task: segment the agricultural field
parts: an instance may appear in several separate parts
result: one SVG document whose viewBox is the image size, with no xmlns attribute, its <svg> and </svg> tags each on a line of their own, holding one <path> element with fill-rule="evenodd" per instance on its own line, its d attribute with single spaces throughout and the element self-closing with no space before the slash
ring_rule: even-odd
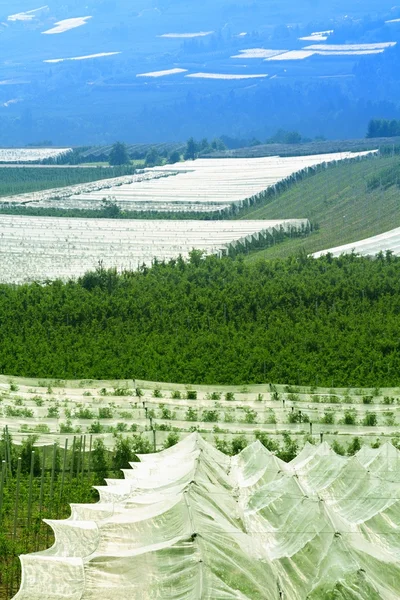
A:
<svg viewBox="0 0 400 600">
<path fill-rule="evenodd" d="M 101 597 L 139 600 L 158 597 L 175 600 L 178 593 L 184 599 L 235 597 L 263 600 L 267 589 L 270 600 L 282 598 L 323 600 L 330 597 L 363 598 L 394 598 L 400 594 L 400 572 L 396 534 L 398 519 L 398 467 L 400 452 L 389 444 L 377 449 L 363 449 L 353 458 L 338 457 L 327 445 L 308 446 L 290 463 L 282 461 L 257 441 L 232 459 L 217 451 L 196 432 L 181 442 L 157 454 L 145 454 L 123 471 L 124 479 L 108 479 L 105 486 L 98 486 L 99 502 L 93 505 L 74 503 L 70 519 L 47 521 L 55 534 L 55 544 L 49 550 L 21 557 L 23 573 L 21 590 L 15 599 L 39 597 L 45 584 L 49 600 L 62 597 L 87 599 Z"/>
<path fill-rule="evenodd" d="M 119 271 L 138 269 L 142 264 L 151 265 L 155 259 L 168 261 L 179 257 L 188 258 L 193 248 L 208 254 L 228 254 L 230 248 L 238 244 L 244 246 L 271 238 L 271 243 L 276 232 L 290 234 L 307 230 L 308 220 L 240 221 L 197 221 L 77 219 L 42 217 L 29 217 L 2 215 L 0 219 L 0 282 L 5 283 L 41 282 L 50 280 L 75 278 L 95 269 L 101 264 L 103 268 L 115 268 Z"/>
<path fill-rule="evenodd" d="M 372 151 L 355 153 L 350 152 L 308 156 L 288 157 L 270 157 L 255 159 L 201 159 L 149 169 L 131 179 L 122 178 L 114 181 L 104 180 L 86 187 L 73 186 L 72 188 L 56 189 L 47 192 L 5 197 L 2 202 L 17 205 L 23 205 L 35 208 L 86 209 L 99 209 L 107 199 L 123 210 L 169 212 L 218 212 L 228 210 L 233 206 L 241 207 L 245 201 L 282 182 L 295 178 L 299 174 L 321 165 L 330 165 L 351 159 L 361 159 L 375 153 Z"/>
<path fill-rule="evenodd" d="M 73 151 L 69 148 L 0 148 L 0 163 L 32 163 L 39 162 L 45 159 L 57 159 Z"/>
<path fill-rule="evenodd" d="M 394 542 L 398 482 L 393 480 L 400 461 L 398 423 L 400 412 L 400 389 L 336 389 L 270 385 L 240 387 L 189 386 L 138 381 L 71 381 L 4 378 L 0 376 L 0 409 L 3 413 L 0 452 L 3 461 L 0 476 L 0 537 L 3 551 L 0 557 L 0 599 L 9 600 L 20 589 L 15 598 L 36 598 L 45 585 L 49 599 L 61 591 L 65 597 L 73 597 L 73 589 L 85 588 L 85 598 L 90 593 L 140 599 L 153 591 L 153 580 L 166 598 L 176 598 L 177 582 L 170 588 L 169 569 L 175 569 L 172 556 L 180 561 L 193 552 L 200 554 L 207 570 L 202 589 L 216 595 L 219 589 L 240 590 L 245 597 L 262 599 L 266 588 L 302 599 L 325 600 L 333 590 L 344 589 L 352 600 L 361 588 L 365 598 L 381 598 L 382 590 L 398 590 L 397 546 Z M 163 541 L 162 556 L 167 564 L 142 559 L 153 577 L 135 577 L 137 549 L 144 558 L 157 541 L 157 530 Z M 124 539 L 124 559 L 130 551 L 131 578 L 120 587 L 121 550 L 115 540 Z M 196 597 L 198 578 L 188 576 L 184 568 L 185 597 Z M 319 552 L 314 576 L 310 578 L 309 552 Z M 189 540 L 182 551 L 176 544 L 177 535 Z M 153 538 L 148 537 L 149 517 L 152 524 Z M 236 569 L 230 567 L 233 552 Z M 63 577 L 67 569 L 74 577 Z M 218 549 L 218 568 L 214 558 Z"/>
<path fill-rule="evenodd" d="M 36 436 L 40 444 L 59 444 L 63 447 L 67 439 L 70 447 L 75 437 L 86 436 L 87 441 L 101 439 L 108 449 L 112 449 L 116 441 L 116 434 L 138 433 L 144 436 L 155 449 L 160 450 L 171 433 L 181 440 L 194 430 L 200 432 L 203 438 L 229 454 L 238 438 L 245 446 L 254 440 L 255 434 L 271 440 L 277 451 L 285 446 L 286 435 L 290 435 L 300 450 L 306 442 L 326 441 L 341 453 L 346 453 L 357 436 L 360 444 L 400 443 L 400 388 L 323 388 L 267 384 L 243 386 L 197 386 L 178 384 L 155 383 L 138 380 L 97 381 L 91 380 L 75 381 L 8 378 L 0 375 L 0 429 L 6 427 L 14 442 L 21 443 L 32 435 Z"/>
<path fill-rule="evenodd" d="M 4 206 L 10 203 L 15 203 L 19 197 L 22 204 L 43 195 L 37 192 L 42 192 L 44 197 L 54 197 L 55 189 L 73 186 L 87 184 L 89 189 L 91 189 L 90 183 L 102 180 L 105 186 L 112 185 L 112 179 L 125 176 L 127 181 L 134 179 L 135 168 L 129 166 L 100 168 L 92 166 L 84 167 L 61 166 L 57 167 L 53 166 L 32 165 L 28 166 L 16 165 L 12 167 L 0 165 L 0 205 Z M 88 188 L 84 185 L 83 190 Z M 107 179 L 104 183 L 105 176 Z"/>
<path fill-rule="evenodd" d="M 375 256 L 381 252 L 385 253 L 390 252 L 396 255 L 400 255 L 400 228 L 396 228 L 380 235 L 375 236 L 352 243 L 318 252 L 313 255 L 317 258 L 325 254 L 329 253 L 335 256 L 339 256 L 343 254 L 354 253 L 364 256 Z"/>
<path fill-rule="evenodd" d="M 267 219 L 287 216 L 308 218 L 315 226 L 312 235 L 302 240 L 288 240 L 278 246 L 250 254 L 245 260 L 254 261 L 263 258 L 287 257 L 296 254 L 300 251 L 310 254 L 349 244 L 353 247 L 356 241 L 383 234 L 400 226 L 398 206 L 398 181 L 400 181 L 400 158 L 396 156 L 381 156 L 374 160 L 348 164 L 341 164 L 318 173 L 300 181 L 279 193 L 276 198 L 271 197 L 263 206 L 250 208 L 240 215 L 240 219 Z"/>
</svg>

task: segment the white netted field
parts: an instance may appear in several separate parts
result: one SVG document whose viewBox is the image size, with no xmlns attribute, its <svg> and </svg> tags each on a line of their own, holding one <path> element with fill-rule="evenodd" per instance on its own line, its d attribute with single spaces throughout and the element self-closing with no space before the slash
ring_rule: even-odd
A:
<svg viewBox="0 0 400 600">
<path fill-rule="evenodd" d="M 49 158 L 55 158 L 64 154 L 71 152 L 72 150 L 68 148 L 0 148 L 0 163 L 25 163 L 40 161 Z"/>
<path fill-rule="evenodd" d="M 366 256 L 374 256 L 381 252 L 391 251 L 396 256 L 400 255 L 400 228 L 396 228 L 382 234 L 358 241 L 337 247 L 332 248 L 315 253 L 313 256 L 317 258 L 328 253 L 332 254 L 334 256 L 339 256 L 342 254 L 349 254 L 354 253 Z"/>
<path fill-rule="evenodd" d="M 233 242 L 240 240 L 258 238 L 275 229 L 301 228 L 307 226 L 307 220 L 253 221 L 203 221 L 76 219 L 0 215 L 0 282 L 13 283 L 54 279 L 66 279 L 82 275 L 89 270 L 94 270 L 101 260 L 104 267 L 122 270 L 134 270 L 144 263 L 150 265 L 154 259 L 167 260 L 180 256 L 187 257 L 192 249 L 202 250 L 207 254 L 220 253 Z"/>
<path fill-rule="evenodd" d="M 192 211 L 203 212 L 224 210 L 234 204 L 240 206 L 245 200 L 266 190 L 304 170 L 318 166 L 355 158 L 362 158 L 376 151 L 354 153 L 347 152 L 308 156 L 248 158 L 200 159 L 149 169 L 144 173 L 133 176 L 99 181 L 92 183 L 3 198 L 2 203 L 13 202 L 27 204 L 31 206 L 44 207 L 99 209 L 106 198 L 125 210 L 174 212 L 181 211 Z"/>
<path fill-rule="evenodd" d="M 50 549 L 21 557 L 23 572 L 21 588 L 15 600 L 36 600 L 45 596 L 47 600 L 73 599 L 90 600 L 157 600 L 234 600 L 327 600 L 331 598 L 354 600 L 394 600 L 400 597 L 400 552 L 398 536 L 400 509 L 398 492 L 400 452 L 389 443 L 376 449 L 364 447 L 353 457 L 338 456 L 325 443 L 315 446 L 308 444 L 298 456 L 289 463 L 283 462 L 257 441 L 233 458 L 224 455 L 202 439 L 199 434 L 193 433 L 180 443 L 160 453 L 139 455 L 140 461 L 123 470 L 124 479 L 107 479 L 105 486 L 98 486 L 100 501 L 92 505 L 73 504 L 71 517 L 66 520 L 46 520 L 55 533 L 55 543 Z"/>
</svg>

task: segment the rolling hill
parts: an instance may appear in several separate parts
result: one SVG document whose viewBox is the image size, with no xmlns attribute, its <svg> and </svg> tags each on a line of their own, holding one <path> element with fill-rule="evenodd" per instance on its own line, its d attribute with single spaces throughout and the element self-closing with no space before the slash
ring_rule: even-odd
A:
<svg viewBox="0 0 400 600">
<path fill-rule="evenodd" d="M 307 238 L 289 240 L 268 249 L 250 254 L 246 259 L 252 261 L 262 258 L 283 258 L 301 251 L 311 253 L 349 243 L 388 231 L 400 225 L 399 189 L 397 175 L 400 165 L 400 157 L 375 158 L 355 163 L 339 164 L 293 185 L 264 207 L 250 209 L 242 219 L 303 218 L 307 218 L 319 228 Z"/>
</svg>

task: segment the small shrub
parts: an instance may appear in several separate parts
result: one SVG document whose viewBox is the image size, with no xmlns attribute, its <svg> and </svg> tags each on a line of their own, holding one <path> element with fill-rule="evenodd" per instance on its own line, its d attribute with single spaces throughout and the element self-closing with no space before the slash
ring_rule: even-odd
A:
<svg viewBox="0 0 400 600">
<path fill-rule="evenodd" d="M 135 394 L 137 398 L 143 397 L 144 393 L 140 388 L 136 388 L 135 390 Z"/>
<path fill-rule="evenodd" d="M 394 397 L 386 396 L 383 399 L 383 404 L 388 405 L 393 405 L 394 403 Z"/>
<path fill-rule="evenodd" d="M 157 388 L 153 390 L 153 397 L 156 398 L 163 398 L 163 396 L 161 390 L 158 388 Z"/>
<path fill-rule="evenodd" d="M 171 399 L 181 399 L 182 397 L 181 392 L 178 390 L 173 390 L 171 394 Z"/>
<path fill-rule="evenodd" d="M 377 417 L 376 413 L 371 412 L 367 412 L 363 420 L 363 425 L 366 426 L 376 426 L 377 424 Z"/>
<path fill-rule="evenodd" d="M 391 427 L 396 426 L 396 422 L 395 415 L 393 412 L 389 411 L 385 411 L 383 414 L 385 418 L 385 423 L 386 425 Z"/>
<path fill-rule="evenodd" d="M 110 407 L 101 407 L 103 408 L 99 408 L 99 416 L 98 414 L 99 419 L 112 419 L 113 417 L 113 413 Z"/>
<path fill-rule="evenodd" d="M 258 402 L 262 402 L 264 400 L 264 396 L 260 393 L 259 393 L 256 398 L 257 403 Z"/>
<path fill-rule="evenodd" d="M 198 411 L 190 407 L 189 407 L 185 415 L 185 420 L 188 421 L 192 422 L 198 420 Z"/>
<path fill-rule="evenodd" d="M 136 432 L 138 427 L 137 424 L 133 423 L 135 424 L 131 424 L 130 429 L 131 432 Z"/>
<path fill-rule="evenodd" d="M 244 423 L 248 424 L 252 424 L 256 423 L 257 419 L 257 412 L 254 410 L 250 408 L 246 407 L 245 409 L 244 407 Z"/>
<path fill-rule="evenodd" d="M 15 383 L 14 382 L 10 382 L 10 391 L 15 392 L 17 392 L 19 390 L 19 386 Z"/>
<path fill-rule="evenodd" d="M 179 442 L 180 437 L 179 434 L 175 433 L 176 432 L 172 432 L 170 433 L 169 433 L 165 441 L 164 440 L 163 448 L 166 449 L 171 447 L 175 445 Z"/>
<path fill-rule="evenodd" d="M 110 392 L 104 387 L 99 390 L 99 395 L 102 396 L 106 396 L 110 395 Z"/>
<path fill-rule="evenodd" d="M 83 396 L 89 397 L 92 396 L 91 392 L 87 391 L 86 390 L 83 394 Z"/>
<path fill-rule="evenodd" d="M 60 433 L 63 434 L 69 434 L 74 432 L 74 429 L 70 420 L 66 420 L 68 421 L 65 423 L 60 423 Z"/>
<path fill-rule="evenodd" d="M 356 423 L 356 419 L 357 415 L 355 410 L 354 409 L 352 410 L 348 410 L 344 411 L 344 415 L 342 420 L 343 424 L 348 425 L 355 425 Z"/>
<path fill-rule="evenodd" d="M 235 420 L 235 413 L 234 409 L 228 409 L 224 411 L 224 422 L 229 423 L 233 423 Z"/>
<path fill-rule="evenodd" d="M 234 393 L 232 392 L 226 392 L 225 396 L 225 400 L 228 401 L 234 401 L 235 399 Z"/>
<path fill-rule="evenodd" d="M 166 406 L 162 404 L 160 404 L 161 413 L 160 418 L 167 420 L 171 420 L 174 419 L 176 415 Z"/>
<path fill-rule="evenodd" d="M 121 397 L 131 396 L 132 394 L 131 390 L 127 387 L 115 387 L 112 395 Z"/>
<path fill-rule="evenodd" d="M 326 411 L 321 419 L 321 423 L 324 424 L 331 425 L 335 423 L 335 416 L 333 411 Z"/>
<path fill-rule="evenodd" d="M 332 450 L 337 454 L 343 456 L 346 454 L 346 451 L 343 445 L 342 445 L 336 440 L 334 440 L 331 447 L 332 447 Z"/>
<path fill-rule="evenodd" d="M 202 416 L 202 421 L 205 422 L 217 422 L 219 417 L 218 411 L 214 410 L 204 410 Z"/>
<path fill-rule="evenodd" d="M 243 435 L 239 435 L 241 436 L 236 436 L 232 438 L 231 445 L 231 454 L 234 456 L 240 453 L 243 449 L 247 447 L 248 443 L 247 438 Z"/>
<path fill-rule="evenodd" d="M 375 440 L 376 441 L 371 443 L 371 448 L 377 449 L 378 448 L 381 446 L 381 443 L 379 439 L 378 438 Z"/>
<path fill-rule="evenodd" d="M 328 402 L 332 404 L 339 404 L 340 402 L 340 398 L 337 396 L 333 394 L 331 394 L 328 398 Z"/>
<path fill-rule="evenodd" d="M 188 390 L 187 393 L 187 399 L 190 400 L 196 400 L 197 398 L 197 391 L 193 390 Z"/>
<path fill-rule="evenodd" d="M 293 402 L 291 403 L 296 403 L 300 401 L 300 398 L 298 394 L 294 393 L 289 393 L 287 396 L 286 400 Z"/>
<path fill-rule="evenodd" d="M 362 403 L 367 405 L 372 404 L 373 404 L 373 396 L 367 395 L 362 397 Z"/>
<path fill-rule="evenodd" d="M 49 407 L 47 413 L 47 418 L 58 418 L 59 416 L 59 410 L 57 406 L 51 406 L 53 407 Z"/>
<path fill-rule="evenodd" d="M 22 398 L 20 397 L 15 397 L 14 401 L 14 405 L 17 406 L 23 406 L 24 403 Z"/>
<path fill-rule="evenodd" d="M 274 411 L 271 409 L 270 408 L 266 414 L 265 421 L 266 424 L 276 424 L 277 422 L 277 420 Z"/>
<path fill-rule="evenodd" d="M 104 432 L 104 426 L 98 421 L 93 422 L 95 423 L 91 423 L 88 429 L 88 432 L 94 434 L 99 434 Z"/>
<path fill-rule="evenodd" d="M 352 441 L 349 445 L 347 449 L 347 453 L 349 456 L 353 456 L 355 454 L 361 449 L 362 445 L 359 437 L 354 437 Z"/>
<path fill-rule="evenodd" d="M 128 426 L 127 424 L 122 422 L 118 422 L 115 428 L 116 432 L 125 432 L 128 430 Z"/>
<path fill-rule="evenodd" d="M 132 414 L 130 412 L 126 411 L 122 411 L 119 413 L 119 417 L 123 419 L 130 419 L 132 418 Z"/>
<path fill-rule="evenodd" d="M 75 417 L 79 419 L 94 419 L 94 415 L 92 411 L 88 408 L 80 408 L 78 412 L 76 414 L 75 412 Z"/>
<path fill-rule="evenodd" d="M 279 449 L 279 444 L 275 441 L 274 441 L 264 432 L 259 431 L 255 431 L 255 438 L 261 442 L 264 446 L 266 448 L 270 451 L 273 452 L 277 452 Z"/>
<path fill-rule="evenodd" d="M 217 401 L 221 400 L 222 394 L 219 392 L 212 392 L 206 394 L 206 399 L 208 400 L 212 400 Z"/>
<path fill-rule="evenodd" d="M 43 398 L 40 397 L 40 396 L 36 396 L 31 399 L 35 402 L 36 406 L 40 407 L 43 406 L 44 402 Z"/>
</svg>

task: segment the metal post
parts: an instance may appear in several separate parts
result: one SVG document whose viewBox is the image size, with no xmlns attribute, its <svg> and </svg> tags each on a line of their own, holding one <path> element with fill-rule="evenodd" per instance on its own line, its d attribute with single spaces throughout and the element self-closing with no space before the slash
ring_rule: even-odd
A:
<svg viewBox="0 0 400 600">
<path fill-rule="evenodd" d="M 6 461 L 2 460 L 1 476 L 0 481 L 0 525 L 2 521 L 2 514 L 3 496 L 5 483 L 6 469 Z"/>
<path fill-rule="evenodd" d="M 74 468 L 74 460 L 75 452 L 76 440 L 76 436 L 73 437 L 72 451 L 70 469 L 70 481 L 72 480 Z"/>
<path fill-rule="evenodd" d="M 27 518 L 28 530 L 30 527 L 31 523 L 32 501 L 32 491 L 33 479 L 34 469 L 35 451 L 31 451 L 31 461 L 30 470 L 29 485 L 28 506 L 28 511 Z"/>
<path fill-rule="evenodd" d="M 156 429 L 151 430 L 153 431 L 153 443 L 155 453 L 157 451 L 156 434 Z"/>
<path fill-rule="evenodd" d="M 85 459 L 86 441 L 86 435 L 84 435 L 83 438 L 82 458 L 82 467 L 81 471 L 82 473 L 82 477 L 84 477 Z"/>
<path fill-rule="evenodd" d="M 320 432 L 320 442 L 322 445 L 323 441 L 324 433 L 322 432 Z"/>
<path fill-rule="evenodd" d="M 18 458 L 17 469 L 16 494 L 15 503 L 14 520 L 13 537 L 14 541 L 16 539 L 17 527 L 18 518 L 19 498 L 20 481 L 21 469 L 21 459 L 20 457 Z"/>
<path fill-rule="evenodd" d="M 312 435 L 312 431 L 313 423 L 311 422 L 309 423 L 310 429 L 310 435 Z"/>
<path fill-rule="evenodd" d="M 81 465 L 81 457 L 82 449 L 83 437 L 81 434 L 80 438 L 79 449 L 77 467 L 77 472 L 76 470 L 77 477 L 79 477 Z"/>
<path fill-rule="evenodd" d="M 53 456 L 52 465 L 51 476 L 50 493 L 49 504 L 49 508 L 51 508 L 53 499 L 54 486 L 55 470 L 56 466 L 57 448 L 57 443 L 54 443 L 53 448 Z"/>
<path fill-rule="evenodd" d="M 62 476 L 60 489 L 59 506 L 59 510 L 61 505 L 62 501 L 63 492 L 65 479 L 65 475 L 67 459 L 68 443 L 68 439 L 65 440 L 64 452 L 63 461 Z M 59 511 L 58 509 L 57 517 L 59 517 Z"/>
<path fill-rule="evenodd" d="M 92 444 L 92 439 L 93 437 L 91 433 L 89 441 L 89 448 L 88 465 L 88 473 L 90 476 L 91 470 L 91 462 Z"/>
</svg>

